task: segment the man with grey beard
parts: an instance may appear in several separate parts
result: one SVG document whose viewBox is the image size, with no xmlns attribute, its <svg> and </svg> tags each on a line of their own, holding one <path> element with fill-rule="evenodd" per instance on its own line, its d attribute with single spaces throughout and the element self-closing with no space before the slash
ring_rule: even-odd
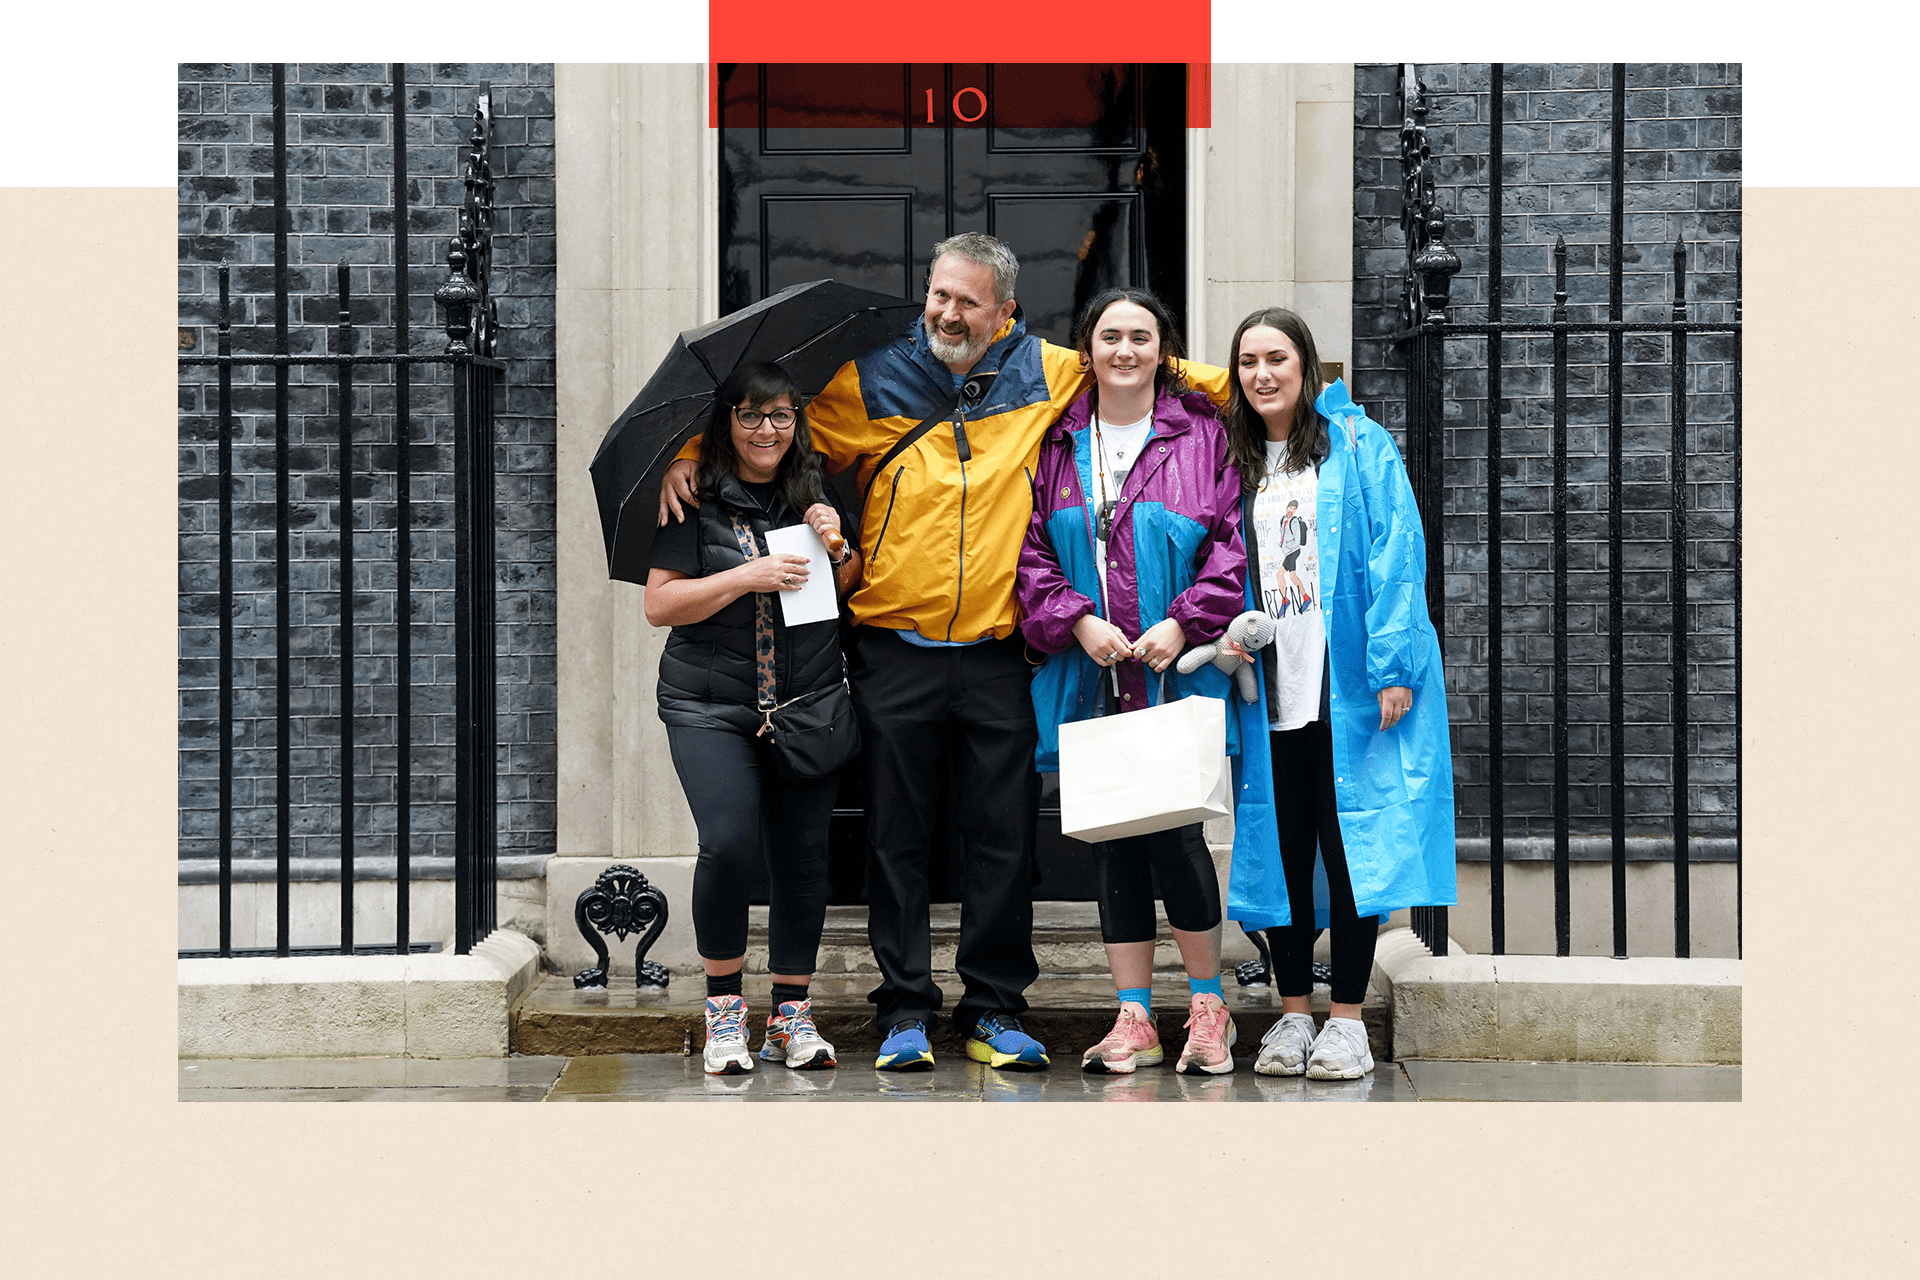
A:
<svg viewBox="0 0 1920 1280">
<path fill-rule="evenodd" d="M 961 847 L 955 862 L 962 911 L 955 966 L 964 988 L 951 1016 L 971 1058 L 1000 1069 L 1039 1070 L 1049 1065 L 1045 1048 L 1020 1027 L 1025 991 L 1038 973 L 1031 940 L 1037 733 L 1029 690 L 1031 670 L 1019 632 L 1013 592 L 1018 556 L 1032 513 L 1031 479 L 1045 433 L 1087 383 L 1080 355 L 1027 334 L 1014 300 L 1018 261 L 1006 244 L 989 235 L 963 232 L 934 246 L 924 316 L 898 339 L 848 363 L 806 408 L 814 446 L 835 472 L 854 467 L 865 500 L 858 527 L 865 556 L 862 580 L 848 600 L 850 683 L 863 734 L 869 789 L 867 890 L 870 940 L 883 981 L 870 995 L 884 1040 L 876 1065 L 890 1071 L 932 1067 L 928 1028 L 944 998 L 932 975 L 927 864 L 940 779 L 949 775 Z M 694 463 L 684 458 L 670 468 L 662 493 L 661 522 L 693 500 Z M 1188 364 L 1188 380 L 1218 400 L 1226 398 L 1227 371 Z"/>
</svg>

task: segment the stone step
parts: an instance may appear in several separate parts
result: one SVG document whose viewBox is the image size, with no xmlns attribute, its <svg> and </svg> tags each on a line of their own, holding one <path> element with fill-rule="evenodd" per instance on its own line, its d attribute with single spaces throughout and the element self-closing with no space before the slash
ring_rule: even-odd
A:
<svg viewBox="0 0 1920 1280">
<path fill-rule="evenodd" d="M 1035 904 L 1032 936 L 1037 962 L 1044 975 L 1098 977 L 1108 973 L 1106 953 L 1101 941 L 1097 908 L 1092 902 L 1048 902 Z M 878 977 L 867 935 L 867 914 L 865 906 L 829 907 L 815 970 L 816 975 L 872 975 Z M 941 903 L 930 908 L 930 929 L 934 970 L 953 971 L 959 934 L 959 906 Z M 750 975 L 767 973 L 766 908 L 751 908 L 745 969 Z M 1222 935 L 1222 965 L 1228 971 L 1241 962 L 1258 958 L 1253 945 L 1236 926 L 1228 925 Z M 1181 968 L 1177 949 L 1164 925 L 1157 940 L 1153 961 L 1156 970 L 1177 970 Z"/>
<path fill-rule="evenodd" d="M 676 975 L 666 991 L 637 991 L 630 978 L 616 979 L 608 989 L 576 989 L 566 975 L 550 975 L 512 1011 L 511 1034 L 513 1051 L 526 1055 L 579 1055 L 697 1051 L 704 1041 L 704 985 L 698 977 Z M 1026 992 L 1030 1007 L 1023 1020 L 1028 1031 L 1048 1046 L 1056 1067 L 1076 1068 L 1080 1054 L 1109 1031 L 1116 1013 L 1112 982 L 1103 974 L 1085 977 L 1045 974 Z M 816 1026 L 836 1048 L 842 1067 L 868 1066 L 881 1041 L 867 997 L 875 978 L 821 973 L 811 986 Z M 1262 1037 L 1280 1014 L 1280 1000 L 1271 987 L 1239 987 L 1230 971 L 1225 977 L 1225 997 L 1239 1034 L 1234 1056 L 1248 1069 Z M 1156 1027 L 1171 1056 L 1184 1044 L 1188 997 L 1185 977 L 1176 971 L 1155 973 L 1153 996 Z M 1391 1004 L 1371 988 L 1362 1009 L 1375 1058 L 1389 1061 L 1392 1049 Z M 750 973 L 743 981 L 756 1051 L 770 1001 L 770 979 Z M 963 1055 L 963 1041 L 943 1018 L 931 1033 L 935 1055 Z M 935 974 L 950 1010 L 962 989 L 951 971 Z M 1318 1021 L 1326 1017 L 1328 989 L 1316 986 L 1311 1002 Z"/>
</svg>

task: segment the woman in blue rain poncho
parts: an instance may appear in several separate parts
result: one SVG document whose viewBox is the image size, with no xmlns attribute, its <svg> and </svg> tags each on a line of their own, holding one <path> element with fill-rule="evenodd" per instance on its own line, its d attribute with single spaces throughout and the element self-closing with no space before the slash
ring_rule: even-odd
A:
<svg viewBox="0 0 1920 1280">
<path fill-rule="evenodd" d="M 1398 908 L 1455 902 L 1452 778 L 1443 664 L 1425 600 L 1425 543 L 1409 480 L 1390 435 L 1353 403 L 1341 381 L 1326 385 L 1311 333 L 1298 315 L 1275 307 L 1248 315 L 1234 335 L 1229 362 L 1234 377 L 1225 419 L 1229 451 L 1242 476 L 1242 529 L 1248 556 L 1248 604 L 1276 618 L 1276 639 L 1255 654 L 1266 735 L 1244 733 L 1228 915 L 1249 930 L 1267 928 L 1284 1015 L 1262 1040 L 1256 1072 L 1352 1080 L 1374 1067 L 1359 1009 L 1370 977 L 1379 920 Z M 1308 1004 L 1313 946 L 1323 926 L 1332 933 L 1332 1014 L 1318 1034 Z M 1320 909 L 1315 909 L 1316 860 L 1323 874 Z"/>
</svg>

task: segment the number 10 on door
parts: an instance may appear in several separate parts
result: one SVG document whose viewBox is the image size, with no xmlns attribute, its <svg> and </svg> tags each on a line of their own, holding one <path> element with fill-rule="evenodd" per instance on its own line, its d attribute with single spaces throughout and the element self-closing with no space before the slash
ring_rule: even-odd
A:
<svg viewBox="0 0 1920 1280">
<path fill-rule="evenodd" d="M 987 105 L 986 96 L 982 90 L 970 86 L 962 88 L 955 93 L 950 105 L 953 116 L 961 122 L 972 123 L 980 121 L 986 113 Z M 935 116 L 936 107 L 934 91 L 930 88 L 925 90 L 926 106 L 926 123 L 930 125 L 937 123 Z"/>
</svg>

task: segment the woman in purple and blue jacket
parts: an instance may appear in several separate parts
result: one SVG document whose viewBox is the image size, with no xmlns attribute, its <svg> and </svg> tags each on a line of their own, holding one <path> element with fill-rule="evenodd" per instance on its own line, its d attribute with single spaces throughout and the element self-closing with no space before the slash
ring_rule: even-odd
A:
<svg viewBox="0 0 1920 1280">
<path fill-rule="evenodd" d="M 1096 380 L 1045 436 L 1035 478 L 1035 509 L 1021 553 L 1016 588 L 1027 642 L 1048 657 L 1034 677 L 1033 694 L 1040 739 L 1035 762 L 1042 772 L 1057 769 L 1058 724 L 1124 712 L 1194 693 L 1227 696 L 1227 677 L 1210 665 L 1184 677 L 1173 666 L 1186 646 L 1215 640 L 1244 608 L 1245 556 L 1239 532 L 1239 474 L 1230 466 L 1222 428 L 1207 396 L 1189 389 L 1179 370 L 1180 340 L 1164 304 L 1144 289 L 1109 289 L 1091 300 L 1076 325 L 1075 344 Z M 1231 1072 L 1234 1032 L 1220 986 L 1221 893 L 1200 824 L 1097 844 L 1101 931 L 1121 1005 L 1113 1030 L 1082 1057 L 1084 1071 L 1125 1073 L 1164 1060 L 1150 1010 L 1156 878 L 1190 983 L 1190 1036 L 1175 1069 L 1186 1074 Z"/>
</svg>

